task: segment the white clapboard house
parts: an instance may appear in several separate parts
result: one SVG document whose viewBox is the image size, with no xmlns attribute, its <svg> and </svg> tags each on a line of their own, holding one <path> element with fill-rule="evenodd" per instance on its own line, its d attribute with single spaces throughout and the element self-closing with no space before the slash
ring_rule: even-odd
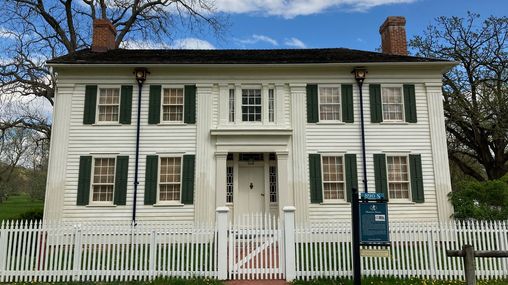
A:
<svg viewBox="0 0 508 285">
<path fill-rule="evenodd" d="M 389 17 L 381 27 L 382 53 L 341 48 L 319 49 L 255 50 L 163 50 L 116 49 L 114 45 L 115 29 L 107 20 L 95 20 L 92 47 L 52 59 L 48 62 L 57 78 L 51 147 L 44 218 L 53 220 L 82 221 L 114 220 L 204 222 L 214 222 L 216 207 L 229 206 L 232 218 L 249 213 L 271 213 L 278 216 L 284 206 L 295 206 L 298 223 L 311 223 L 316 221 L 350 219 L 350 199 L 353 186 L 364 192 L 361 120 L 361 103 L 363 107 L 366 172 L 368 192 L 383 192 L 389 199 L 390 220 L 429 221 L 446 221 L 452 212 L 446 195 L 451 191 L 442 101 L 442 74 L 454 65 L 451 61 L 407 56 L 404 17 Z M 362 103 L 357 76 L 365 75 L 362 87 Z"/>
</svg>

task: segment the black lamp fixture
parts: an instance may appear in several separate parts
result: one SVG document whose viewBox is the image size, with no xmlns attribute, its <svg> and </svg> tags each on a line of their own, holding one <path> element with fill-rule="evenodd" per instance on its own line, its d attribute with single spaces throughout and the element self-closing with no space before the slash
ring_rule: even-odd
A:
<svg viewBox="0 0 508 285">
<path fill-rule="evenodd" d="M 142 67 L 140 68 L 136 68 L 134 72 L 136 79 L 138 83 L 138 84 L 142 84 L 146 80 L 147 74 L 149 74 L 148 70 L 146 68 L 142 68 Z"/>
<path fill-rule="evenodd" d="M 359 84 L 363 84 L 363 82 L 365 79 L 368 72 L 366 68 L 362 67 L 357 67 L 352 71 L 353 75 L 354 73 L 355 79 Z"/>
</svg>

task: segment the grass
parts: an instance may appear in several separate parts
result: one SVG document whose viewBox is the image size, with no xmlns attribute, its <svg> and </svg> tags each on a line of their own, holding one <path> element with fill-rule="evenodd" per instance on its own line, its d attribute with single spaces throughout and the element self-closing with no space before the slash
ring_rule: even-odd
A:
<svg viewBox="0 0 508 285">
<path fill-rule="evenodd" d="M 44 201 L 35 201 L 30 199 L 28 195 L 24 194 L 20 195 L 10 196 L 7 200 L 0 204 L 0 221 L 5 220 L 16 219 L 22 214 L 26 212 L 32 211 L 43 210 Z"/>
<path fill-rule="evenodd" d="M 412 278 L 408 279 L 389 278 L 373 277 L 363 277 L 362 280 L 362 285 L 466 285 L 465 281 L 455 280 L 429 280 Z M 306 281 L 300 280 L 292 282 L 293 285 L 353 285 L 353 281 L 348 279 L 314 279 Z M 478 280 L 476 285 L 508 285 L 508 280 Z"/>
<path fill-rule="evenodd" d="M 48 284 L 63 285 L 122 285 L 126 284 L 135 285 L 193 285 L 222 285 L 225 283 L 218 280 L 202 278 L 190 279 L 168 278 L 158 278 L 152 281 L 124 281 L 102 282 L 69 282 L 35 283 L 15 283 L 15 284 L 38 285 Z"/>
</svg>

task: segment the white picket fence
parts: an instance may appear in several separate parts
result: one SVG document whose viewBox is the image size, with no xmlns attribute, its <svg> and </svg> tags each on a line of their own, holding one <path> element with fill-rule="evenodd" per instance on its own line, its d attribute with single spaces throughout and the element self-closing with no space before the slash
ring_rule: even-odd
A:
<svg viewBox="0 0 508 285">
<path fill-rule="evenodd" d="M 82 281 L 139 280 L 152 279 L 158 276 L 175 276 L 184 278 L 197 277 L 215 278 L 217 274 L 216 235 L 215 227 L 202 225 L 198 226 L 183 224 L 141 224 L 134 226 L 124 223 L 110 223 L 73 225 L 66 223 L 31 223 L 7 222 L 0 225 L 0 282 L 41 281 L 47 282 L 66 281 Z"/>
<path fill-rule="evenodd" d="M 145 223 L 134 226 L 127 223 L 109 222 L 76 224 L 66 223 L 37 223 L 1 222 L 0 227 L 0 282 L 69 281 L 149 280 L 161 276 L 180 277 L 184 278 L 199 277 L 225 279 L 308 279 L 320 277 L 352 277 L 351 228 L 350 223 L 326 222 L 295 226 L 293 207 L 286 207 L 281 219 L 268 215 L 253 215 L 235 219 L 231 224 L 227 208 L 219 208 L 215 225 Z M 392 243 L 389 257 L 362 257 L 362 275 L 417 277 L 431 279 L 463 279 L 463 266 L 461 258 L 447 257 L 445 253 L 447 249 L 461 249 L 464 244 L 472 244 L 476 250 L 508 250 L 508 221 L 495 222 L 477 222 L 437 224 L 411 223 L 390 223 L 390 235 Z M 477 276 L 483 279 L 508 278 L 508 259 L 476 258 Z"/>
<path fill-rule="evenodd" d="M 508 225 L 506 221 L 497 222 L 453 222 L 441 224 L 433 223 L 390 223 L 390 236 L 391 242 L 390 257 L 361 257 L 362 275 L 371 276 L 392 276 L 404 278 L 413 277 L 428 279 L 464 279 L 463 262 L 461 258 L 451 257 L 446 256 L 446 249 L 458 250 L 462 249 L 462 245 L 469 244 L 473 245 L 476 250 L 508 250 Z M 306 226 L 296 227 L 295 231 L 296 245 L 296 256 L 295 260 L 296 274 L 297 279 L 308 279 L 320 277 L 352 277 L 351 223 L 325 222 Z M 500 258 L 476 258 L 476 275 L 482 279 L 491 279 L 508 278 L 508 260 Z"/>
</svg>

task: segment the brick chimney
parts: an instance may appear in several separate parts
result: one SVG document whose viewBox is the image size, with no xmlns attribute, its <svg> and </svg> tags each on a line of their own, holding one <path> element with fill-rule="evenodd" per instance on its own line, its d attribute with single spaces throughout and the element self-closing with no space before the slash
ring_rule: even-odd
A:
<svg viewBox="0 0 508 285">
<path fill-rule="evenodd" d="M 115 40 L 116 38 L 116 29 L 108 19 L 95 19 L 93 22 L 93 34 L 92 45 L 91 49 L 95 52 L 105 52 L 112 49 L 116 48 Z"/>
<path fill-rule="evenodd" d="M 389 16 L 380 27 L 379 31 L 381 35 L 382 45 L 382 52 L 387 54 L 404 55 L 408 54 L 407 50 L 406 31 L 405 27 L 406 21 L 405 17 L 399 16 Z"/>
</svg>

